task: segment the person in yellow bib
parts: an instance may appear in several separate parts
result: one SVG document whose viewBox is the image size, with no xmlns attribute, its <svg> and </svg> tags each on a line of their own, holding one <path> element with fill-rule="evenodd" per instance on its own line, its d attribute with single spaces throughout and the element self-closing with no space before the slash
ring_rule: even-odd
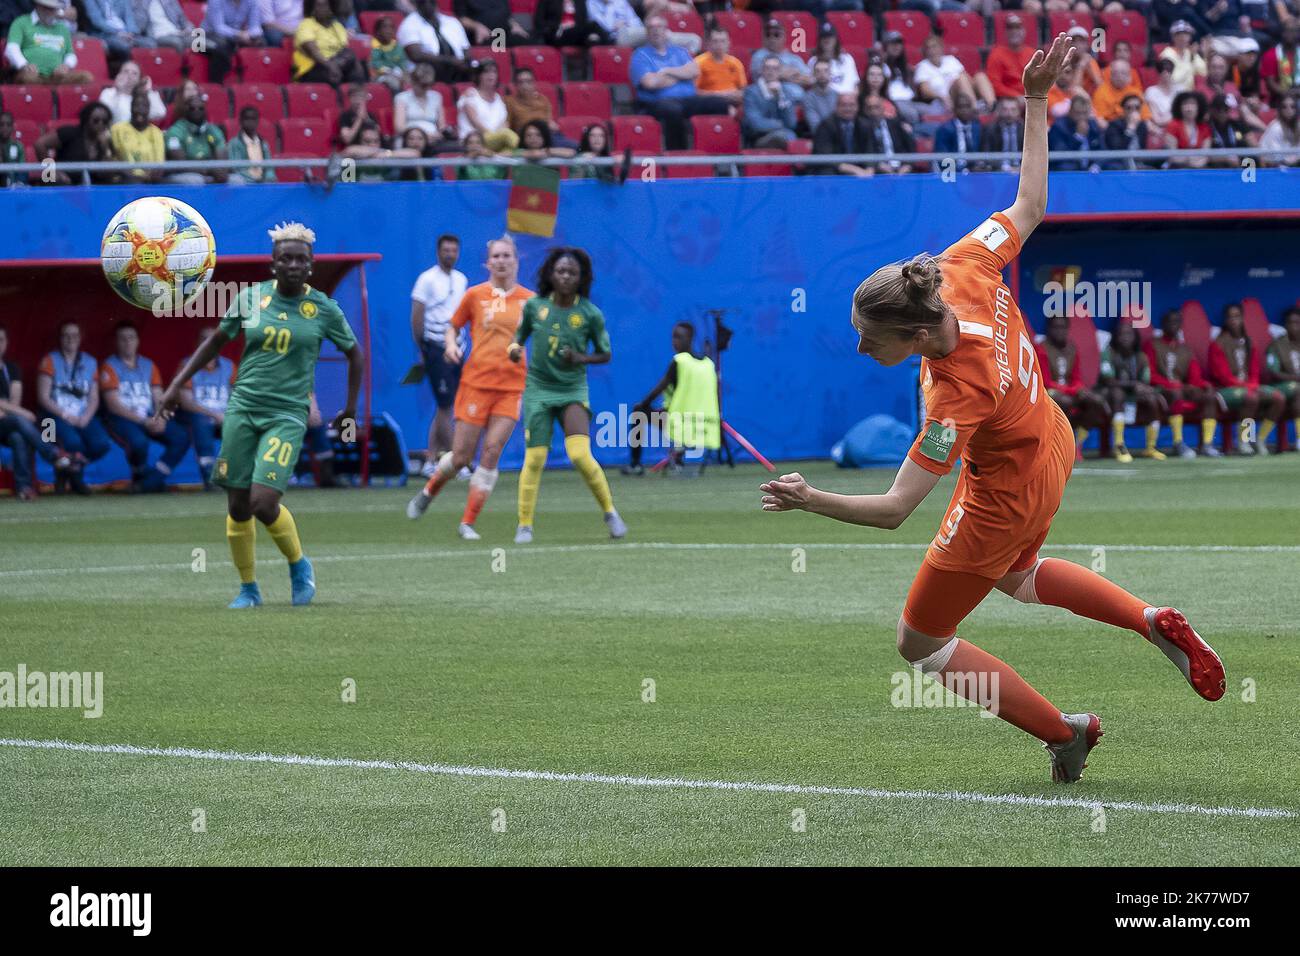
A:
<svg viewBox="0 0 1300 956">
<path fill-rule="evenodd" d="M 309 8 L 311 13 L 299 23 L 294 35 L 293 69 L 295 81 L 326 83 L 337 88 L 343 83 L 363 83 L 367 81 L 366 69 L 349 47 L 347 31 L 343 24 L 336 18 L 331 0 L 313 0 Z"/>
<path fill-rule="evenodd" d="M 645 398 L 633 406 L 633 413 L 640 420 L 629 437 L 630 461 L 622 470 L 622 474 L 638 476 L 644 474 L 641 460 L 648 429 L 643 423 L 651 420 L 651 406 L 662 394 L 664 401 L 662 420 L 666 434 L 673 447 L 673 465 L 678 468 L 686 449 L 698 451 L 717 450 L 721 444 L 717 370 L 709 356 L 696 357 L 691 350 L 696 330 L 691 323 L 682 321 L 673 326 L 672 334 L 673 359 L 661 379 Z"/>
</svg>

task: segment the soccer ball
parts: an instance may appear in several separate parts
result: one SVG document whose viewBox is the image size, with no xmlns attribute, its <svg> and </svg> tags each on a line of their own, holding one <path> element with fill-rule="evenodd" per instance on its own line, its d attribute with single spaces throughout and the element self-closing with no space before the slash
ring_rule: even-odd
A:
<svg viewBox="0 0 1300 956">
<path fill-rule="evenodd" d="M 179 314 L 184 305 L 198 295 L 212 276 L 216 258 L 215 239 L 210 227 L 197 211 L 185 203 L 169 197 L 148 197 L 135 200 L 118 211 L 104 231 L 101 247 L 102 266 L 109 284 L 120 297 L 132 305 L 161 314 Z"/>
</svg>

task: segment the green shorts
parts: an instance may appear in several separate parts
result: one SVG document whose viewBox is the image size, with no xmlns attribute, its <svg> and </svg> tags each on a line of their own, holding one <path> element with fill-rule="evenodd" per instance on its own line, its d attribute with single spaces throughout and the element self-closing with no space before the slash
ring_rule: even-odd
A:
<svg viewBox="0 0 1300 956">
<path fill-rule="evenodd" d="M 564 409 L 573 404 L 580 405 L 590 413 L 587 394 L 578 393 L 545 392 L 529 389 L 523 395 L 523 419 L 525 427 L 525 439 L 526 447 L 550 447 L 555 424 L 562 421 Z"/>
<path fill-rule="evenodd" d="M 305 422 L 299 421 L 282 412 L 257 413 L 229 409 L 223 421 L 221 455 L 216 459 L 212 473 L 214 482 L 227 488 L 244 489 L 255 483 L 273 488 L 283 494 L 299 457 L 306 428 Z"/>
<path fill-rule="evenodd" d="M 1235 411 L 1239 409 L 1247 397 L 1248 391 L 1245 387 L 1218 388 L 1219 395 L 1229 411 Z M 1256 394 L 1261 404 L 1271 402 L 1278 390 L 1270 386 L 1259 386 Z"/>
<path fill-rule="evenodd" d="M 1283 382 L 1277 382 L 1270 386 L 1274 390 L 1281 393 L 1287 399 L 1293 399 L 1300 391 L 1300 382 L 1288 381 Z"/>
</svg>

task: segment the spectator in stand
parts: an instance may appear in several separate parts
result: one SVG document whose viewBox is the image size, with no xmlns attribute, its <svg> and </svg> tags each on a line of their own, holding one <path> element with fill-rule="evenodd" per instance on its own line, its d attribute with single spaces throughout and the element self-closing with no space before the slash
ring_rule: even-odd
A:
<svg viewBox="0 0 1300 956">
<path fill-rule="evenodd" d="M 602 27 L 617 45 L 637 47 L 643 45 L 649 36 L 650 5 L 646 4 L 646 20 L 644 24 L 628 0 L 586 0 L 589 17 Z M 692 33 L 668 32 L 668 41 L 674 45 L 683 47 L 694 56 L 701 48 L 700 37 Z"/>
<path fill-rule="evenodd" d="M 152 48 L 157 44 L 145 35 L 136 20 L 133 0 L 82 0 L 89 25 L 86 33 L 104 42 L 108 56 L 115 60 L 129 57 L 134 47 Z"/>
<path fill-rule="evenodd" d="M 160 124 L 164 131 L 168 129 L 184 116 L 185 105 L 190 98 L 197 96 L 206 100 L 206 97 L 196 81 L 186 78 L 172 93 L 168 114 Z"/>
<path fill-rule="evenodd" d="M 494 153 L 515 149 L 519 144 L 518 134 L 508 127 L 508 110 L 504 99 L 499 92 L 499 72 L 497 64 L 491 60 L 485 60 L 478 63 L 473 70 L 473 85 L 463 93 L 457 103 L 458 121 L 458 132 L 462 141 L 472 130 L 482 134 L 485 146 Z"/>
<path fill-rule="evenodd" d="M 15 491 L 19 501 L 29 501 L 35 498 L 31 464 L 35 453 L 54 467 L 57 481 L 65 477 L 73 461 L 57 444 L 45 442 L 38 428 L 36 415 L 22 406 L 23 388 L 21 368 L 4 358 L 7 347 L 7 329 L 0 324 L 0 447 L 9 447 L 12 453 Z"/>
<path fill-rule="evenodd" d="M 831 71 L 829 63 L 820 60 L 813 63 L 813 85 L 803 92 L 802 104 L 803 120 L 809 133 L 815 132 L 823 120 L 833 115 L 839 95 L 830 86 Z M 881 83 L 883 86 L 883 74 L 876 68 Z"/>
<path fill-rule="evenodd" d="M 745 96 L 746 76 L 744 64 L 730 53 L 730 36 L 723 27 L 713 26 L 708 31 L 706 51 L 694 57 L 700 72 L 696 84 L 697 92 L 720 97 L 733 105 L 739 105 Z"/>
<path fill-rule="evenodd" d="M 897 105 L 893 103 L 889 95 L 889 87 L 882 62 L 870 62 L 864 74 L 863 79 L 858 91 L 859 107 L 860 111 L 863 103 L 868 96 L 878 96 L 884 101 L 887 118 L 903 115 Z M 913 116 L 903 116 L 904 120 L 909 123 L 916 122 Z M 805 92 L 805 110 L 807 106 L 808 92 Z M 816 66 L 814 62 L 814 76 L 816 76 Z"/>
<path fill-rule="evenodd" d="M 263 34 L 267 45 L 275 47 L 281 46 L 284 40 L 295 36 L 298 28 L 308 14 L 309 4 L 299 0 L 258 0 Z"/>
<path fill-rule="evenodd" d="M 7 43 L 4 48 L 5 60 L 14 71 L 13 84 L 82 85 L 93 83 L 94 79 L 88 71 L 78 69 L 70 30 L 62 15 L 63 7 L 61 0 L 36 0 L 33 12 L 15 19 L 9 28 Z"/>
<path fill-rule="evenodd" d="M 187 430 L 194 447 L 205 490 L 212 489 L 211 474 L 216 456 L 216 443 L 221 430 L 235 376 L 234 362 L 219 354 L 208 365 L 196 372 L 192 379 L 183 386 L 174 420 Z M 216 330 L 215 326 L 200 330 L 197 345 L 201 347 Z"/>
<path fill-rule="evenodd" d="M 1223 95 L 1227 101 L 1232 119 L 1240 122 L 1245 130 L 1261 134 L 1266 126 L 1249 104 L 1245 102 L 1237 86 L 1231 79 L 1231 67 L 1228 59 L 1220 53 L 1214 52 L 1207 59 L 1207 75 L 1203 78 L 1198 78 L 1195 88 L 1210 99 L 1217 95 Z"/>
<path fill-rule="evenodd" d="M 439 11 L 436 0 L 413 0 L 416 10 L 405 17 L 398 29 L 397 41 L 412 64 L 429 63 L 434 67 L 436 82 L 460 82 L 468 77 L 470 68 L 465 56 L 471 44 L 463 26 L 457 19 Z"/>
<path fill-rule="evenodd" d="M 258 0 L 208 0 L 203 28 L 206 35 L 206 51 L 209 61 L 209 80 L 213 83 L 220 83 L 225 79 L 237 50 L 244 47 L 259 47 L 265 44 Z"/>
<path fill-rule="evenodd" d="M 1174 309 L 1163 313 L 1160 322 L 1160 334 L 1147 341 L 1143 347 L 1150 365 L 1152 383 L 1166 400 L 1169 410 L 1169 422 L 1175 443 L 1174 452 L 1184 459 L 1196 458 L 1196 453 L 1184 441 L 1183 427 L 1185 414 L 1199 412 L 1202 418 L 1200 455 L 1218 458 L 1222 454 L 1212 445 L 1217 422 L 1217 396 L 1205 379 L 1199 364 L 1181 337 L 1183 319 L 1180 310 Z"/>
<path fill-rule="evenodd" d="M 154 415 L 162 396 L 161 377 L 156 365 L 149 359 L 139 354 L 140 335 L 134 323 L 127 320 L 118 324 L 115 334 L 116 352 L 99 366 L 99 388 L 104 406 L 105 423 L 110 434 L 124 447 L 132 471 L 132 492 L 159 492 L 165 490 L 167 480 L 190 446 L 188 431 L 173 419 L 164 420 Z M 148 461 L 151 441 L 163 445 L 163 453 L 151 467 Z"/>
<path fill-rule="evenodd" d="M 1290 150 L 1289 154 L 1281 152 L 1263 157 L 1267 164 L 1293 166 L 1300 165 L 1300 111 L 1297 104 L 1297 93 L 1290 93 L 1278 102 L 1276 116 L 1268 126 L 1260 140 L 1259 147 L 1280 150 Z"/>
<path fill-rule="evenodd" d="M 763 60 L 759 77 L 745 90 L 743 116 L 741 124 L 746 146 L 753 148 L 785 148 L 796 136 L 795 128 L 797 124 L 796 96 L 799 88 L 781 80 L 782 70 L 780 61 L 773 56 Z"/>
<path fill-rule="evenodd" d="M 534 120 L 542 122 L 548 129 L 548 134 L 554 134 L 559 128 L 553 119 L 553 109 L 551 101 L 539 91 L 534 71 L 526 66 L 514 72 L 514 92 L 505 98 L 507 109 L 507 125 L 522 137 L 524 127 Z"/>
<path fill-rule="evenodd" d="M 1186 149 L 1208 148 L 1210 142 L 1210 131 L 1205 119 L 1207 109 L 1205 98 L 1198 92 L 1183 91 L 1176 96 L 1172 108 L 1174 118 L 1166 127 L 1167 148 Z M 1169 160 L 1169 165 L 1174 167 L 1203 168 L 1207 165 L 1207 158 L 1203 156 L 1190 157 L 1177 157 Z"/>
<path fill-rule="evenodd" d="M 1102 149 L 1102 129 L 1093 117 L 1091 100 L 1086 94 L 1078 93 L 1071 99 L 1068 113 L 1053 122 L 1049 130 L 1049 151 L 1075 151 L 1092 152 Z M 1054 160 L 1050 168 L 1061 171 L 1082 171 L 1097 172 L 1100 168 L 1099 162 L 1084 159 Z"/>
<path fill-rule="evenodd" d="M 753 53 L 749 67 L 750 76 L 760 76 L 763 61 L 769 58 L 775 58 L 780 61 L 782 68 L 780 77 L 782 81 L 796 85 L 800 91 L 812 84 L 811 70 L 808 64 L 799 56 L 786 48 L 786 35 L 784 27 L 780 21 L 769 18 L 764 29 L 764 45 Z"/>
<path fill-rule="evenodd" d="M 1012 153 L 1019 155 L 1023 152 L 1024 126 L 1021 111 L 1021 100 L 1018 96 L 1000 98 L 996 104 L 994 121 L 984 127 L 981 144 L 981 151 Z M 1016 171 L 1019 166 L 1019 160 L 1008 158 L 998 163 L 996 168 L 1005 172 Z"/>
<path fill-rule="evenodd" d="M 1088 93 L 1078 83 L 1079 71 L 1076 69 L 1063 69 L 1056 81 L 1048 93 L 1048 119 L 1055 120 L 1066 116 L 1070 109 L 1073 99 L 1078 96 L 1083 96 L 1091 99 Z"/>
<path fill-rule="evenodd" d="M 1131 74 L 1136 78 L 1138 73 L 1137 66 L 1133 61 L 1133 53 L 1131 44 L 1125 40 L 1118 40 L 1114 42 L 1111 57 L 1111 64 L 1117 61 L 1124 61 L 1130 68 Z M 1109 82 L 1111 73 L 1111 65 L 1102 68 L 1101 74 L 1103 83 Z"/>
<path fill-rule="evenodd" d="M 885 100 L 877 96 L 870 96 L 863 101 L 862 110 L 868 134 L 867 153 L 887 158 L 873 164 L 877 173 L 907 173 L 912 168 L 895 159 L 888 158 L 900 153 L 915 153 L 916 143 L 909 127 L 896 118 L 886 117 Z"/>
<path fill-rule="evenodd" d="M 364 85 L 355 84 L 348 89 L 348 106 L 340 115 L 337 136 L 337 144 L 343 149 L 359 143 L 360 132 L 363 126 L 369 123 L 376 123 L 375 118 L 368 113 L 369 94 Z"/>
<path fill-rule="evenodd" d="M 341 155 L 347 158 L 362 159 L 417 158 L 421 155 L 418 150 L 402 146 L 395 148 L 387 146 L 378 124 L 368 119 L 362 126 L 356 143 L 342 150 Z M 380 182 L 393 181 L 401 178 L 401 170 L 394 167 L 368 163 L 357 163 L 357 182 Z"/>
<path fill-rule="evenodd" d="M 1024 22 L 1020 16 L 1013 14 L 1005 20 L 1007 44 L 993 46 L 989 52 L 985 70 L 996 98 L 1023 97 L 1024 91 L 1022 79 L 1024 68 L 1035 51 L 1035 46 L 1027 44 Z"/>
<path fill-rule="evenodd" d="M 27 155 L 25 147 L 15 136 L 15 123 L 13 113 L 4 110 L 0 114 L 0 166 L 27 162 Z M 0 172 L 0 188 L 18 184 L 27 184 L 27 174 Z"/>
<path fill-rule="evenodd" d="M 1245 327 L 1244 314 L 1240 303 L 1232 302 L 1224 306 L 1221 330 L 1209 345 L 1207 360 L 1209 381 L 1217 388 L 1220 403 L 1239 421 L 1260 419 L 1253 446 L 1243 434 L 1239 449 L 1242 455 L 1268 454 L 1267 440 L 1280 419 L 1287 400 L 1281 391 L 1260 383 L 1261 359 Z"/>
<path fill-rule="evenodd" d="M 98 387 L 98 365 L 95 359 L 81 350 L 81 329 L 75 321 L 65 321 L 58 327 L 59 347 L 45 356 L 38 367 L 37 388 L 38 413 L 53 419 L 55 442 L 73 459 L 63 481 L 56 481 L 56 492 L 62 492 L 69 486 L 77 494 L 89 494 L 83 479 L 84 465 L 102 458 L 110 449 L 109 437 L 97 415 L 100 402 Z"/>
<path fill-rule="evenodd" d="M 838 95 L 834 114 L 822 121 L 814 132 L 812 153 L 822 155 L 860 155 L 868 152 L 873 140 L 866 118 L 859 111 L 856 97 L 847 93 Z M 865 163 L 844 161 L 834 167 L 816 166 L 817 172 L 868 177 L 873 175 L 874 169 Z"/>
<path fill-rule="evenodd" d="M 378 19 L 375 23 L 368 66 L 371 81 L 383 83 L 395 95 L 401 92 L 407 74 L 412 68 L 404 50 L 397 42 L 395 24 L 391 17 L 384 16 Z"/>
<path fill-rule="evenodd" d="M 1246 25 L 1250 38 L 1256 40 L 1256 47 L 1272 44 L 1278 35 L 1281 21 L 1300 15 L 1300 4 L 1293 0 L 1239 0 L 1242 16 L 1248 21 Z M 1244 48 L 1238 50 L 1238 55 L 1244 52 Z"/>
<path fill-rule="evenodd" d="M 99 162 L 115 160 L 111 137 L 112 116 L 107 107 L 98 101 L 84 104 L 80 111 L 77 124 L 60 126 L 50 129 L 36 141 L 35 152 L 38 157 L 64 163 Z M 62 184 L 81 183 L 85 181 L 85 173 L 69 174 L 56 166 L 55 170 L 58 182 Z M 117 174 L 97 172 L 90 174 L 90 182 L 97 184 L 115 182 Z"/>
<path fill-rule="evenodd" d="M 225 135 L 219 126 L 208 121 L 206 103 L 201 97 L 195 96 L 186 101 L 184 116 L 166 132 L 167 159 L 174 161 L 227 159 L 228 155 Z M 172 173 L 168 178 L 169 182 L 187 184 L 201 184 L 205 182 L 227 182 L 227 173 L 223 170 L 211 170 L 205 173 L 198 171 Z"/>
<path fill-rule="evenodd" d="M 888 83 L 887 90 L 887 98 L 897 109 L 900 115 L 910 122 L 915 123 L 921 119 L 921 105 L 916 99 L 912 70 L 907 61 L 902 36 L 898 31 L 887 31 L 882 38 L 883 47 L 882 64 Z"/>
<path fill-rule="evenodd" d="M 293 78 L 299 82 L 326 83 L 337 88 L 343 83 L 363 83 L 367 81 L 366 69 L 349 46 L 347 30 L 337 18 L 331 0 L 310 0 L 311 16 L 303 19 L 294 33 Z"/>
<path fill-rule="evenodd" d="M 1261 77 L 1260 68 L 1260 49 L 1257 43 L 1253 48 L 1247 45 L 1237 57 L 1232 68 L 1232 80 L 1251 109 L 1258 114 L 1267 99 L 1268 91 Z"/>
<path fill-rule="evenodd" d="M 854 57 L 843 50 L 838 34 L 833 24 L 824 21 L 819 30 L 817 50 L 812 62 L 825 61 L 831 65 L 831 86 L 835 93 L 849 92 L 856 94 L 860 85 L 860 78 Z"/>
<path fill-rule="evenodd" d="M 533 35 L 537 43 L 557 47 L 587 47 L 614 43 L 613 39 L 607 31 L 589 15 L 587 0 L 539 0 L 533 12 Z"/>
<path fill-rule="evenodd" d="M 507 168 L 500 165 L 482 162 L 457 167 L 457 180 L 468 180 L 503 179 L 507 177 Z M 462 144 L 466 156 L 478 160 L 486 160 L 492 158 L 497 154 L 487 148 L 481 134 L 476 130 L 472 130 L 463 137 Z"/>
<path fill-rule="evenodd" d="M 260 114 L 256 106 L 246 105 L 240 110 L 239 123 L 239 130 L 228 144 L 228 154 L 230 159 L 256 161 L 273 159 L 273 155 L 269 143 L 259 133 Z M 251 184 L 276 182 L 277 178 L 274 168 L 253 166 L 233 171 L 233 176 L 245 183 Z"/>
<path fill-rule="evenodd" d="M 1167 126 L 1173 117 L 1172 108 L 1174 99 L 1179 92 L 1173 83 L 1174 65 L 1172 61 L 1165 59 L 1159 59 L 1156 64 L 1158 82 L 1146 88 L 1144 98 L 1154 124 L 1162 129 Z"/>
<path fill-rule="evenodd" d="M 663 126 L 665 141 L 669 149 L 686 149 L 686 121 L 690 116 L 726 114 L 729 110 L 728 101 L 722 97 L 698 94 L 694 83 L 700 69 L 685 48 L 670 43 L 666 20 L 661 16 L 652 16 L 646 23 L 648 42 L 633 53 L 630 66 L 630 81 L 635 93 L 636 111 L 654 116 Z"/>
<path fill-rule="evenodd" d="M 1087 29 L 1079 26 L 1069 28 L 1068 35 L 1073 41 L 1075 50 L 1077 79 L 1079 84 L 1090 97 L 1102 83 L 1101 69 L 1093 55 L 1091 37 Z"/>
<path fill-rule="evenodd" d="M 1172 37 L 1175 27 L 1180 23 L 1185 23 L 1195 36 L 1205 36 L 1210 33 L 1210 27 L 1200 11 L 1205 0 L 1154 0 L 1153 7 L 1155 24 L 1161 34 Z M 1216 0 L 1208 0 L 1212 5 Z"/>
<path fill-rule="evenodd" d="M 187 18 L 178 0 L 131 0 L 136 22 L 142 34 L 150 39 L 155 46 L 184 51 L 188 49 L 193 38 L 195 27 Z"/>
<path fill-rule="evenodd" d="M 1249 18 L 1244 15 L 1239 0 L 1202 0 L 1201 13 L 1209 28 L 1209 41 L 1213 50 L 1226 56 L 1236 56 L 1245 41 L 1255 42 L 1250 35 Z"/>
<path fill-rule="evenodd" d="M 583 131 L 577 155 L 579 159 L 606 158 L 610 156 L 610 141 L 609 134 L 604 125 L 597 123 L 588 127 Z M 615 181 L 615 172 L 613 166 L 605 165 L 586 164 L 569 168 L 569 179 L 594 179 L 604 182 L 611 183 Z"/>
<path fill-rule="evenodd" d="M 1043 385 L 1051 399 L 1064 411 L 1073 426 L 1076 440 L 1076 461 L 1082 460 L 1082 447 L 1091 428 L 1102 428 L 1110 418 L 1110 411 L 1101 395 L 1086 387 L 1082 377 L 1077 347 L 1070 338 L 1070 318 L 1062 314 L 1049 316 L 1044 340 L 1035 346 L 1039 364 L 1043 377 Z"/>
<path fill-rule="evenodd" d="M 922 47 L 923 59 L 914 67 L 913 80 L 917 99 L 930 104 L 932 111 L 951 112 L 954 95 L 964 94 L 976 101 L 982 111 L 996 99 L 988 79 L 982 72 L 971 78 L 957 58 L 944 52 L 943 40 L 938 35 L 930 35 L 924 42 Z"/>
<path fill-rule="evenodd" d="M 534 119 L 525 123 L 520 132 L 520 146 L 513 152 L 516 157 L 534 161 L 538 161 L 549 158 L 569 158 L 575 155 L 576 151 L 572 146 L 555 143 L 549 126 L 544 120 Z"/>
<path fill-rule="evenodd" d="M 442 94 L 433 88 L 435 72 L 431 64 L 421 63 L 411 72 L 411 88 L 397 94 L 393 101 L 393 112 L 394 128 L 398 136 L 404 135 L 408 128 L 422 129 L 431 142 L 444 137 L 443 128 L 448 124 L 444 115 L 444 104 Z"/>
<path fill-rule="evenodd" d="M 150 78 L 141 79 L 141 72 L 138 64 L 131 60 L 126 60 L 121 65 L 112 85 L 104 88 L 97 99 L 110 109 L 113 124 L 131 121 L 134 95 L 142 89 L 146 93 L 150 105 L 148 118 L 153 121 L 162 120 L 166 113 L 166 109 L 159 94 L 153 90 Z"/>
<path fill-rule="evenodd" d="M 1119 463 L 1129 463 L 1134 460 L 1125 443 L 1125 426 L 1128 422 L 1146 426 L 1146 445 L 1138 456 L 1155 460 L 1165 460 L 1166 456 L 1156 448 L 1161 419 L 1168 411 L 1165 401 L 1151 385 L 1150 362 L 1140 347 L 1138 335 L 1130 321 L 1122 320 L 1116 324 L 1109 344 L 1100 357 L 1098 388 L 1111 409 L 1112 421 L 1112 455 Z"/>
<path fill-rule="evenodd" d="M 1232 117 L 1228 98 L 1221 94 L 1216 94 L 1210 102 L 1208 110 L 1208 124 L 1210 132 L 1210 147 L 1215 149 L 1232 150 L 1244 148 L 1251 145 L 1243 124 Z M 1234 154 L 1221 157 L 1214 157 L 1211 161 L 1211 166 L 1224 167 L 1236 167 L 1240 165 L 1240 158 Z"/>
<path fill-rule="evenodd" d="M 958 93 L 953 96 L 954 116 L 937 128 L 934 139 L 934 152 L 942 154 L 963 154 L 980 151 L 982 132 L 974 102 L 970 96 L 964 93 Z M 967 171 L 968 163 L 963 159 L 957 162 L 958 171 Z M 936 172 L 942 168 L 937 162 L 935 166 Z"/>
<path fill-rule="evenodd" d="M 501 43 L 508 45 L 526 44 L 532 42 L 529 33 L 511 14 L 509 0 L 452 0 L 453 12 L 474 44 L 482 46 Z"/>
<path fill-rule="evenodd" d="M 1171 45 L 1162 51 L 1158 59 L 1168 60 L 1174 64 L 1173 87 L 1180 92 L 1193 90 L 1197 77 L 1205 76 L 1207 69 L 1205 61 L 1193 46 L 1194 30 L 1186 20 L 1179 20 L 1170 27 Z"/>
<path fill-rule="evenodd" d="M 132 100 L 130 121 L 112 124 L 110 134 L 115 158 L 124 161 L 162 163 L 166 160 L 163 132 L 159 127 L 150 122 L 151 102 L 149 94 L 142 87 L 136 93 Z M 160 169 L 150 170 L 136 169 L 125 175 L 127 181 L 147 183 L 162 181 L 164 172 Z"/>
<path fill-rule="evenodd" d="M 1283 21 L 1280 28 L 1281 38 L 1279 43 L 1265 52 L 1260 61 L 1259 73 L 1269 94 L 1269 102 L 1278 102 L 1296 85 L 1297 69 L 1300 65 L 1300 18 L 1292 18 Z"/>
<path fill-rule="evenodd" d="M 1104 147 L 1108 150 L 1125 150 L 1133 152 L 1140 152 L 1146 149 L 1152 130 L 1143 115 L 1143 102 L 1135 93 L 1125 97 L 1121 105 L 1121 115 L 1110 122 L 1105 130 Z M 1107 161 L 1106 169 L 1131 169 L 1146 168 L 1147 164 L 1138 159 L 1132 159 Z"/>
<path fill-rule="evenodd" d="M 1108 77 L 1093 94 L 1092 103 L 1096 118 L 1103 123 L 1109 123 L 1124 116 L 1123 104 L 1129 97 L 1137 97 L 1140 104 L 1142 100 L 1141 87 L 1128 62 L 1121 60 L 1114 60 L 1107 69 Z M 1142 119 L 1149 118 L 1149 112 L 1142 106 Z"/>
<path fill-rule="evenodd" d="M 1283 312 L 1282 322 L 1285 332 L 1273 340 L 1265 354 L 1269 385 L 1283 395 L 1286 403 L 1283 414 L 1290 419 L 1296 430 L 1297 442 L 1300 443 L 1300 309 L 1292 307 Z M 1279 432 L 1279 452 L 1285 443 L 1286 434 L 1284 426 Z"/>
</svg>

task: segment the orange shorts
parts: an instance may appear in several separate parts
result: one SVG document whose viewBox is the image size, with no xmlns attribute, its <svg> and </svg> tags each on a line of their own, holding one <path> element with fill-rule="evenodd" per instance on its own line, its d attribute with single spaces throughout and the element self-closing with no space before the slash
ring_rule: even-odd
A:
<svg viewBox="0 0 1300 956">
<path fill-rule="evenodd" d="M 1026 570 L 1034 565 L 1062 498 L 1074 462 L 1075 439 L 1063 414 L 1057 423 L 1047 461 L 1040 473 L 1019 489 L 986 488 L 971 480 L 963 468 L 939 532 L 932 542 L 910 590 L 903 616 L 907 625 L 932 637 L 947 637 L 1008 572 Z"/>
<path fill-rule="evenodd" d="M 454 418 L 479 427 L 486 427 L 490 417 L 498 416 L 505 417 L 517 422 L 521 415 L 522 391 L 486 389 L 476 388 L 462 382 L 457 391 L 454 406 Z"/>
</svg>

